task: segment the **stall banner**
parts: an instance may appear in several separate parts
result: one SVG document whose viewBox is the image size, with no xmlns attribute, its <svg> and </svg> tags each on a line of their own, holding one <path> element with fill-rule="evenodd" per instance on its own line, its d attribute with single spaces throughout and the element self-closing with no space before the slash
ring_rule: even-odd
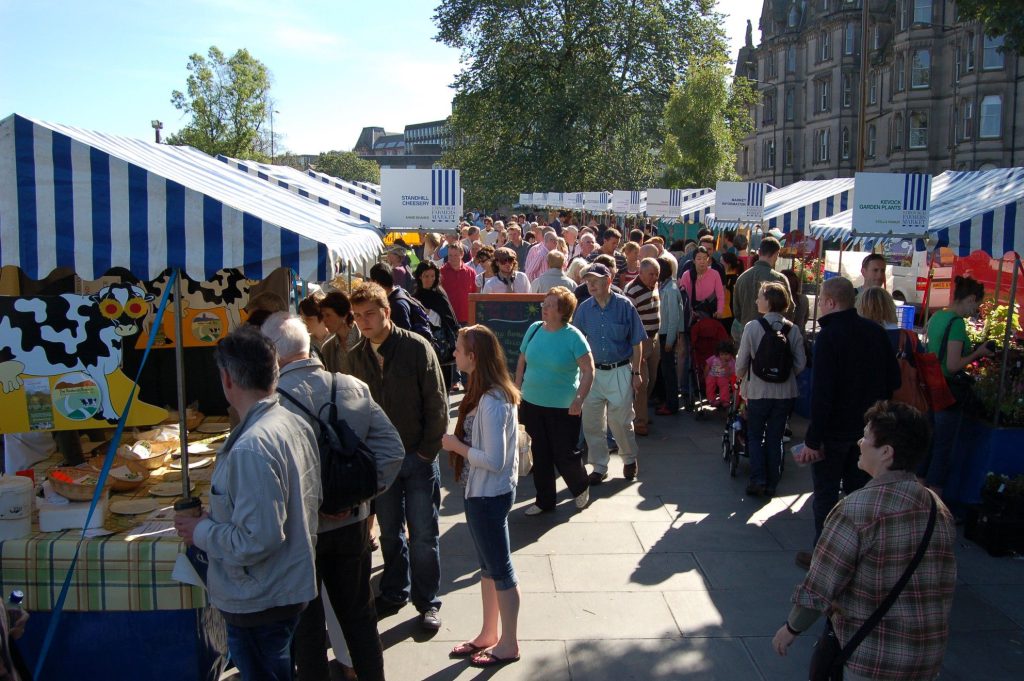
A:
<svg viewBox="0 0 1024 681">
<path fill-rule="evenodd" d="M 381 173 L 381 221 L 388 228 L 452 230 L 456 228 L 463 213 L 463 202 L 459 169 L 396 169 L 382 168 Z"/>
<path fill-rule="evenodd" d="M 868 173 L 857 172 L 855 178 L 852 224 L 853 233 L 857 235 L 886 235 L 923 236 L 927 230 L 931 187 L 931 176 L 926 174 Z"/>
<path fill-rule="evenodd" d="M 681 216 L 681 208 L 683 200 L 683 190 L 679 189 L 667 189 L 651 188 L 647 190 L 647 204 L 646 211 L 650 217 L 667 217 L 676 218 Z"/>
<path fill-rule="evenodd" d="M 614 190 L 612 194 L 612 211 L 617 214 L 638 214 L 644 212 L 646 205 L 646 192 L 627 190 Z"/>
<path fill-rule="evenodd" d="M 518 205 L 521 206 L 525 206 L 532 205 L 533 197 L 532 193 L 520 193 Z"/>
<path fill-rule="evenodd" d="M 469 324 L 482 324 L 494 332 L 504 350 L 510 372 L 514 374 L 519 356 L 519 348 L 527 330 L 533 322 L 541 320 L 541 305 L 545 294 L 469 294 Z"/>
<path fill-rule="evenodd" d="M 559 209 L 564 208 L 564 200 L 565 194 L 562 192 L 548 192 L 548 208 L 555 209 Z"/>
<path fill-rule="evenodd" d="M 533 207 L 538 208 L 546 208 L 548 196 L 547 192 L 535 192 L 533 195 Z"/>
<path fill-rule="evenodd" d="M 765 183 L 743 182 L 725 182 L 721 181 L 716 184 L 715 207 L 715 217 L 716 221 L 729 220 L 735 220 L 747 222 L 760 222 L 763 218 L 766 189 Z"/>
<path fill-rule="evenodd" d="M 583 192 L 572 192 L 566 194 L 566 209 L 576 211 L 582 211 L 585 205 L 584 196 Z"/>
<path fill-rule="evenodd" d="M 143 288 L 135 284 L 117 283 L 105 285 L 92 295 L 67 294 L 52 296 L 0 297 L 0 432 L 8 433 L 80 429 L 107 428 L 119 419 L 133 384 L 121 371 L 122 349 L 140 330 L 155 298 Z M 129 413 L 127 425 L 146 425 L 162 421 L 167 415 L 166 410 L 134 400 Z"/>
<path fill-rule="evenodd" d="M 588 212 L 597 213 L 601 213 L 608 212 L 611 208 L 611 195 L 607 192 L 584 192 L 584 207 Z"/>
</svg>

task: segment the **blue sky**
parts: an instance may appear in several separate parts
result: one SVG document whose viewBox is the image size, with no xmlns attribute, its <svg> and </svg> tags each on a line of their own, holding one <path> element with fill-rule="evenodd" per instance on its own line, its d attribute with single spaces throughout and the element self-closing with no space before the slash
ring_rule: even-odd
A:
<svg viewBox="0 0 1024 681">
<path fill-rule="evenodd" d="M 351 148 L 363 126 L 376 125 L 400 132 L 405 124 L 444 118 L 449 114 L 452 92 L 448 87 L 459 67 L 459 53 L 432 40 L 436 30 L 431 19 L 437 0 L 175 0 L 171 2 L 150 0 L 0 0 L 0 118 L 14 112 L 40 119 L 124 136 L 152 138 L 151 119 L 164 121 L 164 134 L 177 130 L 186 122 L 169 101 L 172 90 L 185 88 L 187 57 L 215 45 L 228 54 L 244 46 L 273 72 L 272 94 L 277 103 L 274 126 L 286 149 L 300 153 Z M 726 26 L 734 52 L 742 42 L 747 17 L 746 12 L 760 12 L 760 4 L 742 0 L 719 0 L 719 10 L 730 15 Z"/>
</svg>

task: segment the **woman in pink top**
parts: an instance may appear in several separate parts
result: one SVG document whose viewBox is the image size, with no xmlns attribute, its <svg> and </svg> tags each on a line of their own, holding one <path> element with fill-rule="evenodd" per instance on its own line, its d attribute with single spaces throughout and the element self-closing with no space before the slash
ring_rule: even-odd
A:
<svg viewBox="0 0 1024 681">
<path fill-rule="evenodd" d="M 711 256 L 708 250 L 703 246 L 698 248 L 694 256 L 695 272 L 691 270 L 685 271 L 679 280 L 679 288 L 687 293 L 694 312 L 710 317 L 720 318 L 724 310 L 725 297 L 723 283 L 720 275 L 710 266 Z M 697 280 L 694 286 L 694 276 Z"/>
</svg>

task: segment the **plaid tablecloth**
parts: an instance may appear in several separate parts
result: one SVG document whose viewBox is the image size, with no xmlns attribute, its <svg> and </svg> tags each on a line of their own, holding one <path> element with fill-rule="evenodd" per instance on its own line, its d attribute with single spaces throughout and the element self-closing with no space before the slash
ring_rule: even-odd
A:
<svg viewBox="0 0 1024 681">
<path fill-rule="evenodd" d="M 129 538 L 132 529 L 144 522 L 147 514 L 132 516 L 116 515 L 108 512 L 103 525 L 115 534 L 84 540 L 65 604 L 66 611 L 147 611 L 203 608 L 207 603 L 205 590 L 173 580 L 171 574 L 178 554 L 184 552 L 185 546 L 173 531 L 154 537 Z M 28 537 L 0 542 L 0 592 L 4 598 L 15 588 L 24 591 L 26 607 L 31 611 L 50 611 L 57 600 L 81 531 L 73 530 L 46 533 L 38 531 L 38 517 L 33 518 L 34 534 Z M 158 469 L 143 486 L 131 492 L 110 494 L 110 502 L 132 498 L 150 498 L 148 487 L 162 481 L 167 469 Z M 195 492 L 206 504 L 213 467 L 190 471 L 190 477 L 196 484 Z M 43 481 L 48 470 L 61 462 L 58 456 L 36 465 L 36 480 Z M 163 505 L 172 506 L 174 497 L 157 498 Z M 96 453 L 103 454 L 106 447 L 101 447 Z M 223 438 L 208 437 L 204 442 Z"/>
</svg>

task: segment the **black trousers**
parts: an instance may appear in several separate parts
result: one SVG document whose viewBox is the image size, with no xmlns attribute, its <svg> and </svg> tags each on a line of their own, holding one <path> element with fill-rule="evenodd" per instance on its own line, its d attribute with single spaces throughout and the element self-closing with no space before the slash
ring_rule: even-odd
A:
<svg viewBox="0 0 1024 681">
<path fill-rule="evenodd" d="M 355 671 L 361 681 L 384 681 L 383 651 L 377 628 L 377 618 L 370 586 L 371 554 L 369 547 L 369 525 L 367 519 L 357 523 L 319 534 L 316 547 L 316 562 L 318 586 L 322 583 L 326 588 L 333 608 L 343 631 Z M 330 678 L 326 656 L 327 638 L 323 602 L 319 595 L 303 612 L 295 635 L 294 654 L 300 681 L 326 681 Z"/>
<path fill-rule="evenodd" d="M 588 488 L 587 473 L 576 447 L 581 425 L 581 416 L 569 416 L 567 408 L 547 408 L 523 401 L 521 405 L 520 418 L 532 442 L 531 447 L 533 458 L 533 477 L 536 490 L 536 505 L 545 510 L 554 509 L 556 502 L 556 472 L 562 476 L 573 496 L 577 496 Z"/>
</svg>

